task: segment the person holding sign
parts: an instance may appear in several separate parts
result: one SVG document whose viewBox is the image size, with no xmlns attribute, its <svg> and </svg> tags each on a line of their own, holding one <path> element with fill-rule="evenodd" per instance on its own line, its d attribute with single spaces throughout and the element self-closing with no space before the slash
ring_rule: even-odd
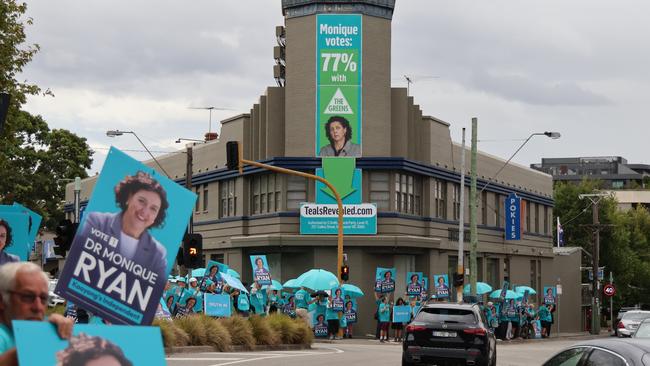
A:
<svg viewBox="0 0 650 366">
<path fill-rule="evenodd" d="M 21 320 L 44 321 L 49 296 L 48 285 L 48 277 L 38 266 L 30 262 L 16 262 L 0 266 L 0 365 L 18 365 L 17 353 L 12 325 L 12 320 Z M 56 313 L 48 316 L 48 321 L 54 324 L 60 337 L 67 340 L 72 336 L 73 320 Z"/>
<path fill-rule="evenodd" d="M 383 293 L 387 293 L 394 292 L 395 286 L 395 282 L 393 278 L 392 277 L 392 270 L 386 270 L 383 274 L 383 278 L 381 281 L 380 288 L 380 292 Z"/>
<path fill-rule="evenodd" d="M 318 156 L 325 157 L 329 157 L 333 156 L 340 157 L 361 157 L 361 150 L 360 146 L 351 142 L 352 136 L 352 129 L 349 122 L 345 117 L 339 116 L 334 116 L 329 118 L 328 122 L 325 125 L 325 132 L 330 144 L 322 147 Z"/>
<path fill-rule="evenodd" d="M 17 262 L 21 259 L 17 256 L 6 252 L 5 249 L 13 244 L 12 230 L 8 222 L 0 218 L 0 266 L 6 263 Z"/>
<path fill-rule="evenodd" d="M 342 292 L 341 288 L 335 288 L 333 291 L 334 295 L 330 298 L 330 305 L 333 311 L 339 312 L 344 310 L 344 301 L 342 297 Z"/>
<path fill-rule="evenodd" d="M 383 343 L 388 341 L 389 324 L 390 320 L 391 307 L 386 296 L 382 296 L 377 300 L 378 310 L 378 319 L 380 326 L 380 342 Z"/>
<path fill-rule="evenodd" d="M 344 316 L 346 320 L 346 325 L 344 337 L 352 339 L 353 329 L 353 324 L 357 322 L 357 313 L 353 306 L 354 305 L 352 301 L 348 300 L 345 305 Z"/>
<path fill-rule="evenodd" d="M 393 321 L 391 326 L 394 331 L 394 341 L 399 343 L 402 339 L 402 334 L 404 326 L 404 324 L 406 323 Z M 401 297 L 396 301 L 395 306 L 402 306 L 407 305 Z M 395 311 L 394 308 L 393 311 Z"/>
<path fill-rule="evenodd" d="M 271 285 L 271 276 L 269 272 L 268 266 L 266 264 L 266 256 L 251 256 L 251 261 L 252 259 L 254 265 L 253 270 L 253 280 L 261 285 Z"/>
</svg>

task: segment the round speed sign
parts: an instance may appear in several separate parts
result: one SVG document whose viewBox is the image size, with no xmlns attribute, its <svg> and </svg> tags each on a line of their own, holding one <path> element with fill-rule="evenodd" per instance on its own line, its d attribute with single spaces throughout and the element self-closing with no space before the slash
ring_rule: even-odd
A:
<svg viewBox="0 0 650 366">
<path fill-rule="evenodd" d="M 604 295 L 610 297 L 615 295 L 616 294 L 616 290 L 613 284 L 608 284 L 604 286 L 603 291 Z"/>
</svg>

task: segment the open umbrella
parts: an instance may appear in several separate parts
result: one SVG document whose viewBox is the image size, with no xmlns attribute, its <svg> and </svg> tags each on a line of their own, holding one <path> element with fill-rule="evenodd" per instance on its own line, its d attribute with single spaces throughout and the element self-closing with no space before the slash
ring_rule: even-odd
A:
<svg viewBox="0 0 650 366">
<path fill-rule="evenodd" d="M 301 286 L 297 285 L 297 279 L 291 279 L 287 281 L 282 285 L 284 290 L 293 290 L 301 288 L 299 287 Z"/>
<path fill-rule="evenodd" d="M 482 295 L 490 292 L 493 290 L 491 286 L 490 285 L 483 282 L 478 282 L 476 283 L 477 293 L 478 295 Z M 470 284 L 466 284 L 463 289 L 463 294 L 470 294 Z"/>
<path fill-rule="evenodd" d="M 221 273 L 221 276 L 225 283 L 232 288 L 234 288 L 242 291 L 246 293 L 250 293 L 249 292 L 241 282 L 240 280 L 226 273 Z"/>
<path fill-rule="evenodd" d="M 192 277 L 203 277 L 205 274 L 206 269 L 204 268 L 197 268 L 192 270 Z"/>
<path fill-rule="evenodd" d="M 298 283 L 301 287 L 305 287 L 313 291 L 326 290 L 330 290 L 335 287 L 339 286 L 338 278 L 332 273 L 328 271 L 321 269 L 313 269 L 308 271 L 302 275 L 296 280 L 300 281 Z"/>
<path fill-rule="evenodd" d="M 518 299 L 524 296 L 523 295 L 514 291 L 508 290 L 507 290 L 505 298 L 507 300 L 514 299 Z M 499 298 L 501 295 L 501 289 L 499 289 L 494 291 L 488 296 L 491 298 Z"/>
<path fill-rule="evenodd" d="M 265 289 L 269 287 L 273 290 L 282 290 L 283 288 L 282 284 L 278 281 L 276 280 L 272 280 L 272 284 L 270 285 L 264 285 L 260 288 Z"/>
<path fill-rule="evenodd" d="M 239 279 L 241 278 L 240 274 L 236 271 L 231 268 L 229 268 L 225 273 L 232 277 Z"/>
<path fill-rule="evenodd" d="M 530 295 L 534 295 L 538 293 L 532 288 L 528 286 L 516 286 L 514 291 L 523 295 L 527 290 L 529 294 Z"/>
<path fill-rule="evenodd" d="M 346 295 L 348 295 L 352 298 L 360 297 L 364 295 L 363 291 L 358 287 L 354 285 L 345 283 L 341 286 L 344 291 Z"/>
</svg>

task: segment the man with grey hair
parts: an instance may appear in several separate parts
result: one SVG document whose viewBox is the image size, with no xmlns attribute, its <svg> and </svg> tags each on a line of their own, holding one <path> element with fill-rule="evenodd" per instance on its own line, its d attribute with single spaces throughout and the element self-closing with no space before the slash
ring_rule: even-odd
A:
<svg viewBox="0 0 650 366">
<path fill-rule="evenodd" d="M 0 365 L 17 365 L 17 356 L 12 326 L 12 320 L 27 320 L 44 321 L 48 300 L 48 279 L 45 273 L 35 264 L 28 262 L 16 262 L 0 266 Z M 51 314 L 48 320 L 56 326 L 60 337 L 66 339 L 70 337 L 72 332 L 73 322 L 59 314 Z"/>
</svg>

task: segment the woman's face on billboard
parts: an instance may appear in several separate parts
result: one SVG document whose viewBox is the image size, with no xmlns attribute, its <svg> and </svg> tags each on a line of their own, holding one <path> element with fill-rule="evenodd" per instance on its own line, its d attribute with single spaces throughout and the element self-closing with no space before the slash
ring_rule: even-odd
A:
<svg viewBox="0 0 650 366">
<path fill-rule="evenodd" d="M 139 237 L 141 233 L 147 229 L 153 224 L 159 213 L 161 205 L 161 199 L 158 193 L 145 190 L 139 190 L 128 198 L 127 203 L 127 208 L 123 216 L 124 224 L 130 228 L 131 233 Z"/>
</svg>

